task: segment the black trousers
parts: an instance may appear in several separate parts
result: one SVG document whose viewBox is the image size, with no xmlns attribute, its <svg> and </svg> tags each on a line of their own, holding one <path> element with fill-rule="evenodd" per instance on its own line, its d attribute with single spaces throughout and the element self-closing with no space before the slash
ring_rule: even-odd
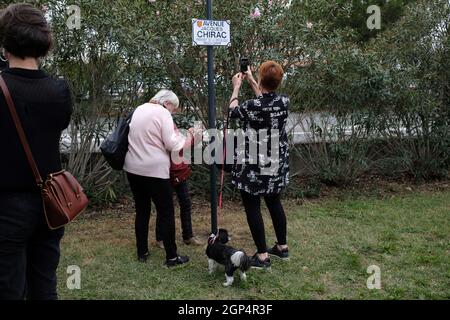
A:
<svg viewBox="0 0 450 320">
<path fill-rule="evenodd" d="M 64 228 L 52 231 L 47 226 L 43 210 L 42 200 L 40 194 L 26 193 L 10 193 L 0 192 L 0 299 L 5 300 L 57 300 L 57 285 L 56 272 L 60 257 L 60 241 L 64 233 Z"/>
<path fill-rule="evenodd" d="M 172 188 L 169 179 L 163 179 L 141 176 L 127 173 L 128 179 L 133 196 L 135 204 L 136 213 L 135 226 L 137 249 L 138 256 L 142 256 L 148 252 L 148 243 L 149 223 L 151 211 L 151 205 L 152 199 L 156 207 L 157 218 L 160 222 L 159 228 L 166 252 L 166 259 L 171 259 L 177 257 L 177 248 L 175 238 L 175 229 L 174 210 L 172 194 Z"/>
<path fill-rule="evenodd" d="M 261 211 L 261 203 L 260 196 L 255 196 L 241 190 L 241 194 L 248 222 L 258 253 L 263 253 L 267 252 L 267 248 L 264 223 Z M 285 213 L 280 198 L 280 194 L 276 195 L 264 196 L 265 202 L 269 210 L 277 238 L 278 245 L 287 245 L 287 225 Z"/>
<path fill-rule="evenodd" d="M 192 204 L 188 186 L 187 181 L 185 181 L 174 187 L 179 202 L 180 208 L 180 215 L 183 239 L 185 240 L 189 239 L 193 237 L 192 223 L 191 216 L 192 208 Z M 156 241 L 162 241 L 161 226 L 161 220 L 157 218 L 156 225 Z"/>
</svg>

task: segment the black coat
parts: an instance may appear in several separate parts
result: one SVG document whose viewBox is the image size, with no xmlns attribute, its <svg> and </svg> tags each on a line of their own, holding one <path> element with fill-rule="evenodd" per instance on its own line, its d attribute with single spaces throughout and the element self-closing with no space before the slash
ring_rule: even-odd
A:
<svg viewBox="0 0 450 320">
<path fill-rule="evenodd" d="M 65 80 L 54 79 L 48 76 L 43 70 L 28 70 L 16 68 L 3 70 L 2 75 L 9 89 L 41 176 L 45 179 L 49 173 L 61 171 L 60 146 L 61 132 L 68 126 L 72 111 L 72 104 L 69 86 Z M 2 153 L 0 157 L 0 168 L 2 172 L 0 182 L 0 192 L 38 192 L 33 175 L 3 95 L 0 91 L 0 149 Z"/>
</svg>

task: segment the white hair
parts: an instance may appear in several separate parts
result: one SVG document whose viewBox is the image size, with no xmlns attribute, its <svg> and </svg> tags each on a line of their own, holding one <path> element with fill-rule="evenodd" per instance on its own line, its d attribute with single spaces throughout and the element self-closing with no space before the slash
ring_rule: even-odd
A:
<svg viewBox="0 0 450 320">
<path fill-rule="evenodd" d="M 175 108 L 178 108 L 179 104 L 179 100 L 177 96 L 174 92 L 171 91 L 166 89 L 161 89 L 150 101 L 157 104 L 164 105 L 165 102 L 169 102 L 175 106 Z"/>
</svg>

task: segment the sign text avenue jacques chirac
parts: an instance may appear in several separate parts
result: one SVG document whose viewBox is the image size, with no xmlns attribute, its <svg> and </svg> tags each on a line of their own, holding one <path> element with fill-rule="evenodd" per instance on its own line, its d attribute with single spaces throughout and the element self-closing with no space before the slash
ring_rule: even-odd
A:
<svg viewBox="0 0 450 320">
<path fill-rule="evenodd" d="M 192 19 L 193 45 L 195 46 L 199 45 L 210 46 L 231 46 L 230 21 L 203 20 L 197 19 Z"/>
</svg>

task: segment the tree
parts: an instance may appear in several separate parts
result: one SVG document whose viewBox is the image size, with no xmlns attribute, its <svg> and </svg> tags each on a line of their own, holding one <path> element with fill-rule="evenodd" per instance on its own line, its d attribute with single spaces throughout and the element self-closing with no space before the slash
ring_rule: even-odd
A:
<svg viewBox="0 0 450 320">
<path fill-rule="evenodd" d="M 438 150 L 449 150 L 449 21 L 449 3 L 443 0 L 370 0 L 365 1 L 325 0 L 306 1 L 296 0 L 229 0 L 215 3 L 213 18 L 220 20 L 231 20 L 232 46 L 216 48 L 215 55 L 217 104 L 219 119 L 226 109 L 231 90 L 231 76 L 238 71 L 238 62 L 241 55 L 250 58 L 254 68 L 267 59 L 279 60 L 286 72 L 286 80 L 280 91 L 291 96 L 291 111 L 299 114 L 316 138 L 337 143 L 309 144 L 316 149 L 302 150 L 293 146 L 294 153 L 301 155 L 314 176 L 332 183 L 351 183 L 368 169 L 376 169 L 390 174 L 405 173 L 424 178 L 445 175 L 448 168 L 448 153 Z M 207 122 L 207 104 L 206 47 L 192 47 L 191 19 L 205 17 L 205 2 L 201 0 L 191 1 L 63 0 L 29 1 L 47 9 L 47 14 L 52 24 L 56 41 L 52 56 L 45 61 L 44 67 L 52 73 L 67 78 L 72 86 L 76 104 L 72 136 L 75 141 L 80 135 L 83 142 L 72 150 L 71 166 L 92 182 L 109 180 L 91 179 L 92 161 L 80 148 L 90 148 L 90 141 L 100 139 L 115 122 L 104 123 L 148 100 L 161 87 L 171 88 L 180 96 L 187 125 L 194 118 Z M 367 9 L 371 4 L 381 7 L 381 30 L 367 29 Z M 81 29 L 69 30 L 67 24 L 69 4 L 77 4 L 81 10 Z M 373 137 L 383 137 L 380 149 L 375 160 L 370 154 L 375 142 Z M 328 124 L 314 122 L 318 113 L 329 120 Z M 103 168 L 99 176 L 109 177 Z"/>
</svg>

